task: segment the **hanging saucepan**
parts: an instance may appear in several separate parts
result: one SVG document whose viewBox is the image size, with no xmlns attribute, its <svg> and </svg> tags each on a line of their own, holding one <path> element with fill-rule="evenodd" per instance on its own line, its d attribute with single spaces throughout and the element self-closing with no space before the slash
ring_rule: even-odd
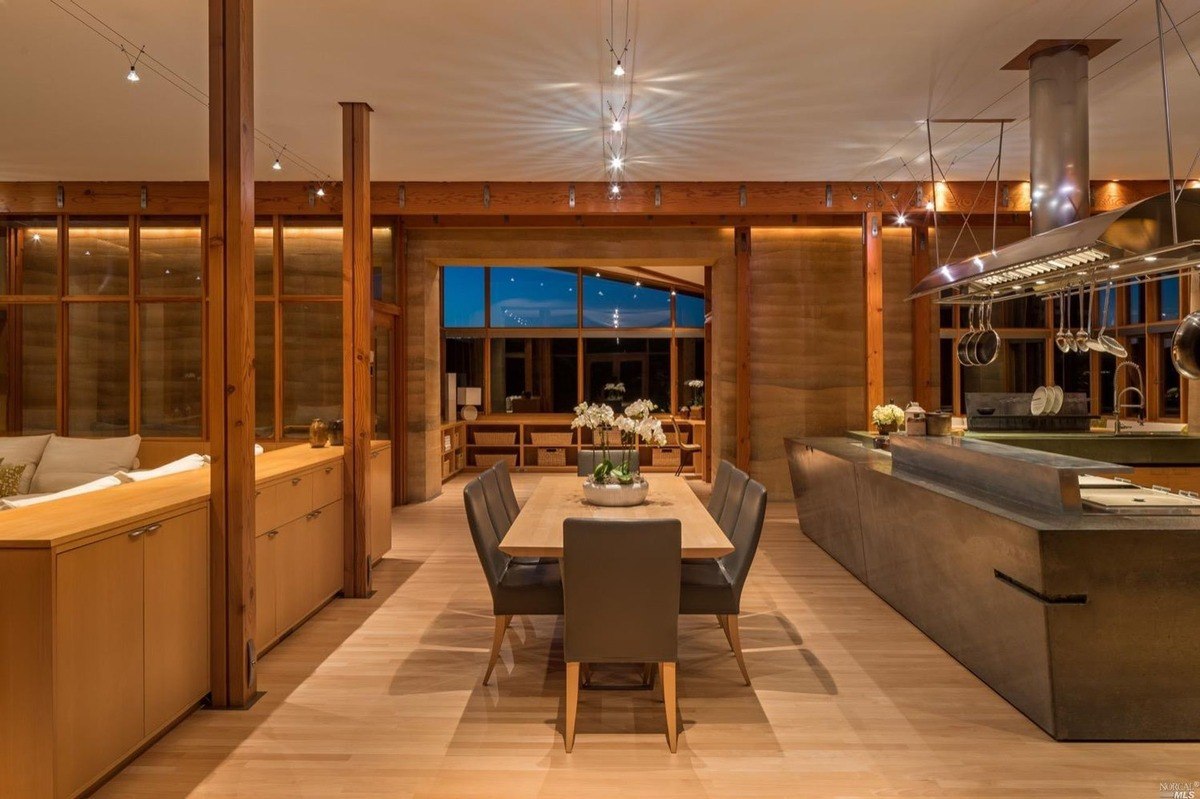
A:
<svg viewBox="0 0 1200 799">
<path fill-rule="evenodd" d="M 1182 320 L 1174 333 L 1172 341 L 1172 360 L 1177 371 L 1184 377 L 1195 380 L 1200 378 L 1200 310 L 1191 313 Z"/>
<path fill-rule="evenodd" d="M 972 345 L 972 359 L 976 365 L 987 366 L 994 362 L 998 357 L 1000 342 L 1000 338 L 992 326 L 992 303 L 990 299 L 981 311 L 981 317 L 986 318 L 986 323 L 982 323 L 983 331 L 977 335 Z"/>
<path fill-rule="evenodd" d="M 960 364 L 968 366 L 975 364 L 969 360 L 969 354 L 972 342 L 977 332 L 974 326 L 975 310 L 975 305 L 969 306 L 969 326 L 967 332 L 960 337 L 957 347 L 957 358 Z"/>
</svg>

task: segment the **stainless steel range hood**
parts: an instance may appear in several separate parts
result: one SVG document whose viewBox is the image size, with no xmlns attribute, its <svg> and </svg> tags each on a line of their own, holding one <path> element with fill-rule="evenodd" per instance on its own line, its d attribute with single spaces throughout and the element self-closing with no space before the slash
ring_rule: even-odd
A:
<svg viewBox="0 0 1200 799">
<path fill-rule="evenodd" d="M 908 299 L 941 293 L 945 302 L 974 302 L 991 297 L 1000 300 L 1026 295 L 1051 293 L 1092 279 L 1119 284 L 1142 280 L 1200 263 L 1200 188 L 1180 191 L 1177 206 L 1179 242 L 1173 242 L 1169 191 L 1118 209 L 1079 220 L 988 253 L 982 253 L 967 260 L 933 269 L 914 289 Z"/>
</svg>

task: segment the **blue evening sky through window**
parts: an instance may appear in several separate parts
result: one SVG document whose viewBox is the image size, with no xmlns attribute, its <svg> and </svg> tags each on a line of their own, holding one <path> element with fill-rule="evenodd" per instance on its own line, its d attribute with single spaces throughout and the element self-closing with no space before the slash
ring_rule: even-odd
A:
<svg viewBox="0 0 1200 799">
<path fill-rule="evenodd" d="M 700 328 L 704 326 L 704 297 L 678 293 L 676 297 L 676 327 Z"/>
<path fill-rule="evenodd" d="M 565 270 L 546 268 L 516 267 L 492 267 L 491 272 L 491 310 L 490 323 L 492 327 L 573 328 L 578 325 L 577 272 L 573 269 Z"/>
<path fill-rule="evenodd" d="M 655 289 L 600 277 L 590 274 L 584 277 L 584 327 L 632 328 L 670 327 L 670 294 L 668 290 Z"/>
<path fill-rule="evenodd" d="M 484 267 L 451 267 L 443 268 L 443 327 L 453 328 L 484 327 Z"/>
</svg>

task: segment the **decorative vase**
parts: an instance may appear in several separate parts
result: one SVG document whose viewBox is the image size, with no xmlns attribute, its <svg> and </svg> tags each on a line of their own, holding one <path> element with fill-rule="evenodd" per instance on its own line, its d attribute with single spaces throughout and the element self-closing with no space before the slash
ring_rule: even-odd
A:
<svg viewBox="0 0 1200 799">
<path fill-rule="evenodd" d="M 691 415 L 691 407 L 685 405 L 680 408 L 680 417 L 684 419 L 689 419 Z"/>
<path fill-rule="evenodd" d="M 329 438 L 330 442 L 333 446 L 342 446 L 344 443 L 343 439 L 344 423 L 342 419 L 336 419 L 328 423 Z"/>
<path fill-rule="evenodd" d="M 878 434 L 885 437 L 898 430 L 898 425 L 894 423 L 890 423 L 892 424 L 877 425 Z"/>
<path fill-rule="evenodd" d="M 643 504 L 646 500 L 650 484 L 639 476 L 631 484 L 610 483 L 598 484 L 589 478 L 583 484 L 585 499 L 590 504 L 603 507 L 630 507 Z"/>
<path fill-rule="evenodd" d="M 323 448 L 328 444 L 330 437 L 328 425 L 322 420 L 318 418 L 314 418 L 311 423 L 309 429 L 309 439 L 310 445 L 314 448 Z"/>
<path fill-rule="evenodd" d="M 698 420 L 704 420 L 704 406 L 694 405 L 691 410 L 691 418 Z"/>
</svg>

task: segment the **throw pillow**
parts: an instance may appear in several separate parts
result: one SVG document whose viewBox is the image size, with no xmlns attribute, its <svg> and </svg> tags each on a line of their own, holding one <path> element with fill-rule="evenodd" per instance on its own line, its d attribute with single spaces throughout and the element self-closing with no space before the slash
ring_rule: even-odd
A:
<svg viewBox="0 0 1200 799">
<path fill-rule="evenodd" d="M 25 469 L 24 464 L 17 464 L 5 466 L 0 463 L 0 498 L 18 495 L 21 479 Z"/>
</svg>

